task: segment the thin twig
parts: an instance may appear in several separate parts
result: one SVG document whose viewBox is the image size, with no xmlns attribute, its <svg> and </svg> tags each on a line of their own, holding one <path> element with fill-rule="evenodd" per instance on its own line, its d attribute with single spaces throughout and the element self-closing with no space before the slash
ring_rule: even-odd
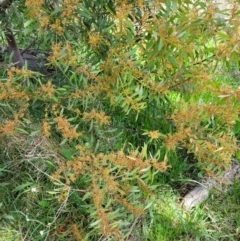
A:
<svg viewBox="0 0 240 241">
<path fill-rule="evenodd" d="M 136 218 L 133 222 L 130 228 L 130 232 L 129 230 L 127 238 L 126 240 L 128 240 L 128 239 L 131 235 L 133 231 L 134 228 L 138 222 L 141 217 L 142 216 L 140 216 Z"/>
</svg>

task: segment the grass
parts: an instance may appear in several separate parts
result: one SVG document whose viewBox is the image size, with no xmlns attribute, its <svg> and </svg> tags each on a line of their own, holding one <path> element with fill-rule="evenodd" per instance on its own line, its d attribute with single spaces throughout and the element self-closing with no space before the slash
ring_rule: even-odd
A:
<svg viewBox="0 0 240 241">
<path fill-rule="evenodd" d="M 240 222 L 239 217 L 240 211 L 239 200 L 240 184 L 236 182 L 227 192 L 221 193 L 212 193 L 209 199 L 199 207 L 190 212 L 186 212 L 178 206 L 180 195 L 169 186 L 165 185 L 160 188 L 160 192 L 158 196 L 154 201 L 149 214 L 137 224 L 136 223 L 134 238 L 128 240 L 145 240 L 151 241 L 160 240 L 164 241 L 166 240 L 173 241 L 178 240 L 182 241 L 187 240 L 217 240 L 223 240 L 237 241 L 240 237 Z M 17 223 L 16 220 L 9 220 L 11 225 L 7 225 L 7 220 L 1 220 L 0 239 L 1 241 L 20 240 L 44 240 L 42 235 L 33 230 L 39 230 L 40 222 L 47 223 L 49 221 L 46 216 L 52 216 L 54 212 L 47 211 L 49 205 L 43 204 L 37 207 L 31 194 L 30 194 L 29 198 L 33 200 L 28 204 L 35 209 L 29 210 L 31 214 L 37 216 L 36 220 L 30 220 L 27 222 L 22 219 L 21 223 Z M 63 222 L 63 217 L 61 217 L 55 225 L 59 228 L 58 232 L 53 240 L 75 240 L 69 238 L 68 235 L 72 231 L 64 229 L 67 227 L 61 226 L 61 219 Z M 140 229 L 145 229 L 146 237 L 144 239 L 140 239 L 137 233 Z M 28 233 L 27 238 L 23 239 L 23 238 Z"/>
<path fill-rule="evenodd" d="M 0 150 L 0 231 L 0 241 L 20 240 L 33 241 L 67 241 L 106 241 L 97 230 L 98 223 L 93 221 L 96 211 L 89 208 L 89 200 L 87 193 L 81 192 L 89 181 L 86 176 L 80 178 L 73 184 L 73 188 L 67 194 L 67 201 L 58 201 L 58 197 L 62 194 L 62 182 L 50 181 L 49 175 L 54 172 L 60 160 L 70 160 L 75 153 L 72 144 L 63 143 L 59 144 L 59 136 L 55 133 L 51 141 L 35 131 L 40 128 L 28 122 L 29 134 L 19 133 L 18 135 L 0 139 L 1 143 Z M 221 193 L 213 191 L 207 201 L 188 213 L 180 207 L 181 198 L 192 188 L 201 175 L 201 170 L 197 168 L 194 159 L 183 149 L 168 154 L 170 168 L 164 173 L 147 172 L 144 179 L 149 185 L 154 195 L 150 198 L 146 193 L 142 195 L 134 180 L 129 181 L 132 185 L 130 191 L 132 200 L 146 208 L 146 216 L 135 217 L 122 208 L 115 207 L 114 214 L 121 219 L 122 230 L 127 230 L 124 241 L 189 241 L 240 240 L 240 183 L 237 179 L 229 189 Z M 108 105 L 107 108 L 112 115 L 112 125 L 105 129 L 85 125 L 88 136 L 85 137 L 85 146 L 94 146 L 94 153 L 116 151 L 125 146 L 130 149 L 138 148 L 148 142 L 148 138 L 141 134 L 146 130 L 158 130 L 164 134 L 170 133 L 175 126 L 164 116 L 170 107 L 163 101 L 157 102 L 152 101 L 153 105 L 139 114 L 137 123 L 135 114 L 130 113 L 127 115 L 117 106 L 113 112 Z M 35 121 L 42 116 L 45 105 L 44 101 L 35 101 L 29 111 L 31 116 Z M 221 76 L 215 82 L 237 85 L 237 81 L 234 76 L 226 77 Z M 159 150 L 160 143 L 150 143 L 148 151 L 153 154 Z M 207 93 L 201 98 L 206 102 L 214 101 L 211 94 Z M 174 92 L 170 97 L 171 101 L 178 101 L 180 97 Z M 239 134 L 239 129 L 236 124 L 235 133 Z M 109 199 L 106 208 L 110 205 L 112 199 Z M 106 104 L 99 101 L 98 105 Z M 56 83 L 60 86 L 64 83 Z"/>
<path fill-rule="evenodd" d="M 29 150 L 35 149 L 35 154 L 38 154 L 39 158 L 24 160 L 20 158 L 23 151 L 19 145 L 19 140 L 23 142 L 20 137 L 16 139 L 9 140 L 8 147 L 2 152 L 6 158 L 1 167 L 0 185 L 1 199 L 1 206 L 0 210 L 1 218 L 0 241 L 20 240 L 32 240 L 36 241 L 45 240 L 60 240 L 64 241 L 68 240 L 79 241 L 76 237 L 72 235 L 72 222 L 77 223 L 82 222 L 83 226 L 88 220 L 89 212 L 84 207 L 87 203 L 74 191 L 69 198 L 68 204 L 64 203 L 59 204 L 56 200 L 56 196 L 60 191 L 46 176 L 53 168 L 50 161 L 52 155 L 61 156 L 61 149 L 55 147 L 53 143 L 39 137 L 31 138 L 31 143 L 28 138 Z M 127 236 L 126 240 L 151 241 L 159 240 L 163 241 L 192 240 L 233 240 L 239 240 L 240 236 L 240 184 L 238 179 L 227 191 L 221 193 L 217 192 L 212 192 L 210 198 L 191 212 L 187 212 L 181 209 L 180 204 L 182 194 L 194 186 L 190 179 L 198 174 L 189 164 L 189 160 L 185 159 L 180 160 L 176 156 L 172 155 L 171 162 L 173 168 L 164 173 L 157 173 L 152 177 L 157 195 L 149 199 L 150 204 L 147 215 L 128 224 L 133 226 L 131 233 Z M 86 240 L 102 240 L 98 238 L 92 239 L 87 238 L 87 233 L 85 233 Z M 16 171 L 21 169 L 20 173 L 16 175 Z M 143 234 L 139 236 L 139 232 Z"/>
<path fill-rule="evenodd" d="M 180 209 L 176 205 L 176 196 L 170 194 L 169 190 L 160 197 L 159 202 L 156 208 L 151 231 L 150 230 L 149 240 L 170 240 L 174 241 L 181 240 L 179 241 L 190 240 L 204 240 L 209 241 L 226 240 L 230 240 L 234 241 L 239 240 L 240 236 L 239 227 L 240 222 L 239 217 L 240 213 L 239 200 L 239 193 L 240 183 L 235 182 L 233 186 L 227 192 L 221 193 L 212 193 L 210 197 L 207 201 L 196 208 L 192 211 L 187 213 Z"/>
<path fill-rule="evenodd" d="M 58 202 L 57 198 L 61 192 L 61 183 L 54 183 L 49 180 L 49 174 L 53 172 L 58 161 L 63 158 L 70 160 L 74 152 L 71 147 L 66 144 L 58 145 L 52 140 L 47 139 L 36 132 L 37 126 L 29 125 L 32 135 L 21 134 L 4 139 L 0 148 L 1 157 L 0 176 L 0 224 L 0 241 L 20 240 L 33 241 L 48 240 L 67 241 L 89 240 L 96 241 L 105 240 L 92 228 L 83 228 L 91 222 L 92 211 L 88 209 L 88 199 L 82 194 L 72 190 L 69 194 L 68 202 Z M 195 184 L 201 174 L 201 170 L 196 167 L 194 159 L 183 149 L 179 149 L 178 153 L 173 152 L 169 157 L 169 163 L 172 167 L 164 173 L 153 173 L 145 179 L 150 181 L 150 186 L 155 194 L 152 198 L 146 198 L 147 208 L 147 214 L 138 218 L 131 217 L 126 219 L 125 228 L 129 226 L 129 231 L 125 237 L 125 241 L 153 241 L 158 240 L 165 241 L 199 241 L 226 241 L 236 241 L 240 239 L 240 183 L 237 179 L 232 186 L 224 192 L 213 191 L 207 201 L 189 212 L 184 211 L 180 205 L 181 199 Z M 122 122 L 116 117 L 115 123 L 120 129 L 115 128 L 109 133 L 101 133 L 103 143 L 107 141 L 110 134 L 111 144 L 99 147 L 101 151 L 121 145 L 127 139 L 137 143 L 141 135 L 135 132 L 131 137 L 124 128 L 126 119 Z M 76 189 L 84 188 L 84 183 L 88 181 L 80 178 L 75 184 Z M 138 191 L 132 188 L 132 197 L 137 199 Z M 136 128 L 140 129 L 151 124 L 147 122 Z M 130 130 L 134 130 L 135 126 L 128 122 Z M 210 96 L 205 96 L 206 102 Z M 151 148 L 154 152 L 155 145 Z M 117 215 L 121 216 L 121 210 Z M 114 137 L 114 132 L 118 134 Z"/>
<path fill-rule="evenodd" d="M 0 241 L 22 241 L 23 239 L 22 235 L 21 237 L 21 232 L 17 229 L 14 228 L 14 227 L 7 225 L 2 225 L 1 223 L 0 234 Z"/>
</svg>

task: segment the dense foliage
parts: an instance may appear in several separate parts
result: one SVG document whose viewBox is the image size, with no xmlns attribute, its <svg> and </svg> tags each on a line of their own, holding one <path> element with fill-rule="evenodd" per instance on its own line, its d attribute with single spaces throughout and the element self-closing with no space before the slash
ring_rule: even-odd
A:
<svg viewBox="0 0 240 241">
<path fill-rule="evenodd" d="M 148 0 L 128 1 L 109 0 L 103 1 L 83 0 L 43 1 L 39 0 L 5 1 L 1 3 L 0 13 L 1 15 L 0 26 L 4 33 L 1 37 L 13 53 L 6 57 L 1 72 L 0 95 L 1 105 L 0 134 L 3 156 L 21 155 L 25 163 L 20 164 L 27 176 L 32 168 L 51 180 L 55 188 L 37 186 L 37 195 L 44 197 L 38 204 L 48 209 L 48 195 L 52 195 L 58 200 L 60 207 L 54 219 L 35 229 L 44 231 L 41 235 L 54 237 L 60 233 L 53 231 L 59 217 L 65 213 L 66 217 L 62 230 L 70 226 L 75 240 L 97 240 L 102 236 L 109 240 L 122 240 L 129 236 L 131 224 L 136 217 L 144 217 L 151 205 L 152 201 L 158 190 L 157 179 L 173 165 L 172 159 L 182 159 L 188 155 L 193 156 L 197 167 L 209 175 L 214 175 L 231 164 L 231 158 L 237 150 L 237 141 L 233 130 L 238 119 L 239 111 L 240 89 L 219 82 L 217 76 L 220 71 L 238 66 L 240 32 L 239 3 L 233 0 L 229 10 L 217 10 L 216 5 L 210 1 L 191 0 L 155 1 Z M 34 47 L 36 53 L 37 68 L 33 72 L 27 62 L 24 67 L 11 65 L 9 61 L 17 49 L 11 48 L 8 36 L 14 36 L 18 49 L 23 52 Z M 29 186 L 20 186 L 19 191 Z"/>
</svg>

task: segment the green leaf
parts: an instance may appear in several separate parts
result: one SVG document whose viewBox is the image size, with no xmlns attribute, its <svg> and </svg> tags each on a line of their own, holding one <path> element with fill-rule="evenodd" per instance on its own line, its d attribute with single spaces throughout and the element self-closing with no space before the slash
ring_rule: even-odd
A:
<svg viewBox="0 0 240 241">
<path fill-rule="evenodd" d="M 37 21 L 34 19 L 29 19 L 31 20 L 27 20 L 24 24 L 24 28 L 26 28 L 32 24 L 33 23 Z"/>
<path fill-rule="evenodd" d="M 53 99 L 57 104 L 58 102 L 58 98 L 57 97 L 53 95 L 52 97 L 52 101 Z"/>
<path fill-rule="evenodd" d="M 143 209 L 145 210 L 149 209 L 153 204 L 153 202 L 149 202 L 151 203 L 148 203 L 146 207 Z"/>
<path fill-rule="evenodd" d="M 3 218 L 7 221 L 9 222 L 14 220 L 14 217 L 11 215 L 4 215 Z"/>
<path fill-rule="evenodd" d="M 62 150 L 61 148 L 61 151 L 66 159 L 68 160 L 72 160 L 72 157 L 74 153 L 74 151 L 72 150 L 67 149 L 63 148 Z"/>
<path fill-rule="evenodd" d="M 38 204 L 43 208 L 46 208 L 50 206 L 48 205 L 50 205 L 48 201 L 44 200 L 40 200 L 39 202 L 38 200 Z"/>
<path fill-rule="evenodd" d="M 13 189 L 12 191 L 15 192 L 24 190 L 25 188 L 30 186 L 34 184 L 30 182 L 25 182 L 27 183 L 24 183 Z"/>
<path fill-rule="evenodd" d="M 50 15 L 52 16 L 56 15 L 63 10 L 63 7 L 57 7 L 53 10 L 55 11 L 52 11 Z"/>
<path fill-rule="evenodd" d="M 147 159 L 148 155 L 147 151 L 148 147 L 146 143 L 144 143 L 144 147 L 143 145 L 141 153 L 145 159 L 146 157 Z"/>
<path fill-rule="evenodd" d="M 162 49 L 163 45 L 163 40 L 161 38 L 158 42 L 157 48 L 158 52 Z"/>
<path fill-rule="evenodd" d="M 82 198 L 83 201 L 85 201 L 85 200 L 90 198 L 91 197 L 91 193 L 89 192 L 87 192 L 87 194 L 86 192 Z"/>
<path fill-rule="evenodd" d="M 31 137 L 35 136 L 40 133 L 40 130 L 35 130 L 37 131 L 32 131 L 30 134 Z"/>
<path fill-rule="evenodd" d="M 25 130 L 21 128 L 16 127 L 15 129 L 19 132 L 24 134 L 28 134 L 26 135 L 30 134 Z"/>
<path fill-rule="evenodd" d="M 175 13 L 177 11 L 178 1 L 179 0 L 173 0 L 171 1 L 172 3 L 172 9 Z"/>
<path fill-rule="evenodd" d="M 98 220 L 90 224 L 90 227 L 93 227 L 98 225 L 101 221 L 102 220 Z"/>
</svg>

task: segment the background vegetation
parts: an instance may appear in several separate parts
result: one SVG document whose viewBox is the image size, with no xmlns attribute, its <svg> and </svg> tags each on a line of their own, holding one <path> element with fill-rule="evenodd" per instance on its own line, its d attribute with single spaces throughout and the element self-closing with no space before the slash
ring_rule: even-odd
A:
<svg viewBox="0 0 240 241">
<path fill-rule="evenodd" d="M 6 0 L 0 3 L 2 52 L 0 92 L 0 192 L 1 233 L 2 240 L 166 240 L 238 240 L 240 227 L 239 216 L 239 196 L 240 184 L 236 181 L 228 191 L 221 195 L 217 192 L 213 193 L 208 203 L 188 213 L 181 208 L 181 199 L 203 175 L 214 176 L 231 166 L 231 158 L 238 155 L 240 90 L 238 84 L 240 10 L 238 1 L 231 1 L 230 9 L 218 10 L 212 1 L 170 1 L 111 1 L 76 0 L 52 1 L 16 1 Z"/>
</svg>

